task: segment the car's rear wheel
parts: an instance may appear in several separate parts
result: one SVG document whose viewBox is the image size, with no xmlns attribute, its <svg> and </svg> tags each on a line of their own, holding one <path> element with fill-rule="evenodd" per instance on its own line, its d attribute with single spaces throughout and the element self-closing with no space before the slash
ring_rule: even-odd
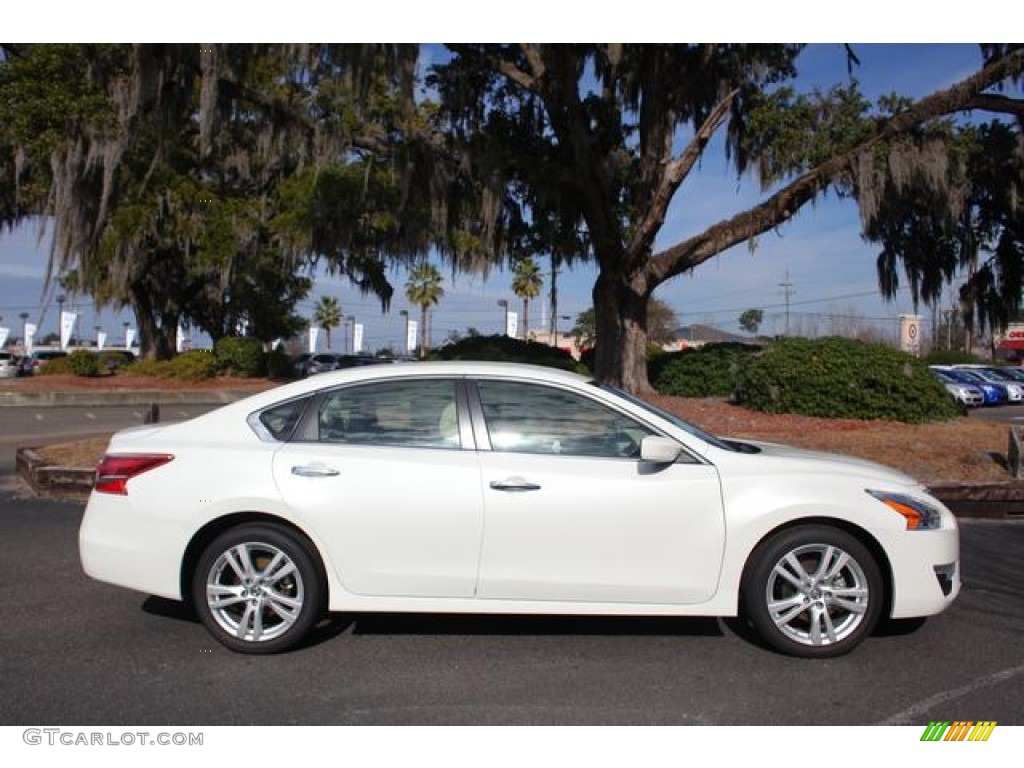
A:
<svg viewBox="0 0 1024 768">
<path fill-rule="evenodd" d="M 203 623 L 219 642 L 236 651 L 255 654 L 276 653 L 292 647 L 306 637 L 323 612 L 325 590 L 320 568 L 308 540 L 284 527 L 270 524 L 247 524 L 226 531 L 210 543 L 199 558 L 192 580 L 192 594 L 196 609 Z"/>
<path fill-rule="evenodd" d="M 867 548 L 853 536 L 842 530 L 824 525 L 809 525 L 783 531 L 758 545 L 751 557 L 742 583 L 742 604 L 744 613 L 762 639 L 777 650 L 795 656 L 812 658 L 833 657 L 848 653 L 869 635 L 877 623 L 884 603 L 884 588 L 879 566 Z"/>
</svg>

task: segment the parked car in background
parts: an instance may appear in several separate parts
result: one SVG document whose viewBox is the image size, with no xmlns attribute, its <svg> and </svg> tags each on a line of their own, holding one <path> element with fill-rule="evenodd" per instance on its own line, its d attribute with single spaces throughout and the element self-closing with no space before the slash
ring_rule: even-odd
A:
<svg viewBox="0 0 1024 768">
<path fill-rule="evenodd" d="M 48 362 L 54 359 L 65 357 L 69 354 L 65 350 L 45 349 L 40 349 L 34 351 L 22 359 L 21 366 L 21 375 L 34 375 Z"/>
<path fill-rule="evenodd" d="M 137 362 L 137 356 L 132 352 L 125 349 L 108 348 L 101 350 L 93 350 L 109 373 Z"/>
<path fill-rule="evenodd" d="M 988 382 L 1002 385 L 1006 387 L 1009 402 L 1019 402 L 1024 401 L 1024 383 L 1019 382 L 1015 378 L 1004 373 L 999 369 L 994 367 L 975 365 L 958 365 L 955 369 L 969 371 Z"/>
<path fill-rule="evenodd" d="M 16 378 L 19 374 L 19 358 L 12 353 L 0 351 L 0 378 Z"/>
<path fill-rule="evenodd" d="M 942 370 L 933 370 L 933 374 L 945 387 L 955 402 L 964 407 L 972 408 L 984 405 L 985 399 L 983 391 L 975 385 L 957 380 Z"/>
<path fill-rule="evenodd" d="M 932 371 L 940 371 L 959 383 L 970 384 L 981 390 L 984 396 L 984 405 L 997 405 L 1009 403 L 1009 395 L 1006 387 L 1002 384 L 987 381 L 969 370 L 945 366 L 932 366 Z"/>
<path fill-rule="evenodd" d="M 334 353 L 318 353 L 311 356 L 308 362 L 308 375 L 341 369 L 392 362 L 392 358 L 378 358 L 367 355 L 350 355 Z"/>
<path fill-rule="evenodd" d="M 766 642 L 783 653 L 812 658 L 845 654 L 870 635 L 881 618 L 921 618 L 947 609 L 961 589 L 958 528 L 954 516 L 915 479 L 871 462 L 755 441 L 723 440 L 623 392 L 572 373 L 533 366 L 476 362 L 360 366 L 292 382 L 181 423 L 138 427 L 115 434 L 101 462 L 78 536 L 82 564 L 88 576 L 160 597 L 191 602 L 209 633 L 232 651 L 278 653 L 304 641 L 327 611 L 602 615 L 743 616 Z"/>
</svg>

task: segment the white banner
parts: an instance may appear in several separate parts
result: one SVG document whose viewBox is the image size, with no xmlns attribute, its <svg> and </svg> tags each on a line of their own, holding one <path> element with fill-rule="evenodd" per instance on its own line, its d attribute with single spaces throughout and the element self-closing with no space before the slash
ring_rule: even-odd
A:
<svg viewBox="0 0 1024 768">
<path fill-rule="evenodd" d="M 176 352 L 181 353 L 185 348 L 186 331 L 183 324 L 179 321 L 177 328 L 176 339 Z"/>
<path fill-rule="evenodd" d="M 97 350 L 103 350 L 107 340 L 107 333 L 104 331 L 98 331 L 97 334 L 97 341 L 96 339 Z"/>
<path fill-rule="evenodd" d="M 364 330 L 363 324 L 355 324 L 353 332 L 353 353 L 358 354 L 362 349 Z"/>
<path fill-rule="evenodd" d="M 10 333 L 10 329 L 6 327 L 0 327 L 0 348 L 2 348 L 6 343 Z"/>
<path fill-rule="evenodd" d="M 134 342 L 135 336 L 135 329 L 131 328 L 126 328 L 125 333 L 125 348 L 130 350 Z"/>
<path fill-rule="evenodd" d="M 415 350 L 417 346 L 418 336 L 418 323 L 414 320 L 409 320 L 407 326 L 406 351 L 407 354 L 412 354 Z"/>
<path fill-rule="evenodd" d="M 60 322 L 60 347 L 62 350 L 67 349 L 74 327 L 75 321 L 77 317 L 77 313 L 70 311 L 61 311 Z"/>
<path fill-rule="evenodd" d="M 506 329 L 506 335 L 514 338 L 517 336 L 518 328 L 518 313 L 509 310 L 506 315 L 507 326 Z"/>
<path fill-rule="evenodd" d="M 25 323 L 24 328 L 25 338 L 23 339 L 23 343 L 25 354 L 32 354 L 34 347 L 34 337 L 37 330 L 37 325 L 32 323 Z"/>
<path fill-rule="evenodd" d="M 319 327 L 315 326 L 310 326 L 309 330 L 308 347 L 308 351 L 311 355 L 316 352 L 317 341 L 319 333 Z"/>
</svg>

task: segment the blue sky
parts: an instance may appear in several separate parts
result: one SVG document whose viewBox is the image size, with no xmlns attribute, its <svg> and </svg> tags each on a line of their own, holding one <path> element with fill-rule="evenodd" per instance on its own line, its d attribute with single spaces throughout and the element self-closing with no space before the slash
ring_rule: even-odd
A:
<svg viewBox="0 0 1024 768">
<path fill-rule="evenodd" d="M 782 332 L 784 321 L 782 282 L 792 282 L 791 319 L 795 330 L 828 332 L 833 316 L 856 316 L 880 332 L 895 333 L 898 314 L 914 310 L 905 291 L 893 303 L 884 302 L 878 297 L 874 248 L 861 241 L 856 205 L 830 196 L 804 208 L 790 225 L 761 237 L 753 250 L 742 244 L 696 269 L 692 276 L 679 277 L 660 287 L 655 295 L 676 309 L 682 323 L 706 323 L 737 333 L 739 315 L 745 308 L 765 308 L 764 332 Z M 976 45 L 903 44 L 889 45 L 854 45 L 862 64 L 855 72 L 869 98 L 892 92 L 918 97 L 950 84 L 976 69 L 981 59 Z M 677 196 L 658 241 L 658 248 L 668 246 L 761 199 L 756 180 L 737 177 L 725 166 L 721 147 L 711 146 L 698 173 L 688 179 Z M 55 305 L 42 288 L 48 248 L 29 226 L 0 234 L 0 325 L 12 327 L 12 334 L 20 336 L 19 312 L 30 312 L 30 323 L 42 317 L 41 332 L 57 329 Z M 504 318 L 498 299 L 519 305 L 510 289 L 511 275 L 497 270 L 486 278 L 446 274 L 446 292 L 434 319 L 434 343 L 451 333 L 473 327 L 485 333 L 498 331 Z M 389 314 L 383 314 L 376 299 L 361 296 L 345 282 L 320 277 L 312 296 L 299 307 L 308 316 L 318 294 L 338 296 L 345 314 L 353 314 L 365 328 L 365 347 L 370 349 L 399 344 L 403 333 L 404 273 L 397 271 L 392 275 L 397 294 Z M 834 43 L 812 45 L 800 58 L 801 85 L 826 87 L 847 78 L 846 61 L 842 46 Z M 588 307 L 595 272 L 581 265 L 559 276 L 559 313 L 574 316 Z M 91 337 L 93 325 L 101 324 L 112 335 L 123 319 L 108 309 L 97 317 L 90 306 L 81 306 L 83 335 Z M 530 327 L 540 327 L 542 299 L 531 303 Z"/>
</svg>

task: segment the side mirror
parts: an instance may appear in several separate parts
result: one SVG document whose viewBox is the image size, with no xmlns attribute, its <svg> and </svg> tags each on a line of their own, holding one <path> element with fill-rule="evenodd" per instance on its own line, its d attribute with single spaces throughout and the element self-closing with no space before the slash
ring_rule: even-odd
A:
<svg viewBox="0 0 1024 768">
<path fill-rule="evenodd" d="M 674 463 L 679 457 L 682 452 L 682 446 L 674 440 L 658 436 L 647 436 L 641 442 L 641 461 L 656 464 L 667 464 Z"/>
</svg>

